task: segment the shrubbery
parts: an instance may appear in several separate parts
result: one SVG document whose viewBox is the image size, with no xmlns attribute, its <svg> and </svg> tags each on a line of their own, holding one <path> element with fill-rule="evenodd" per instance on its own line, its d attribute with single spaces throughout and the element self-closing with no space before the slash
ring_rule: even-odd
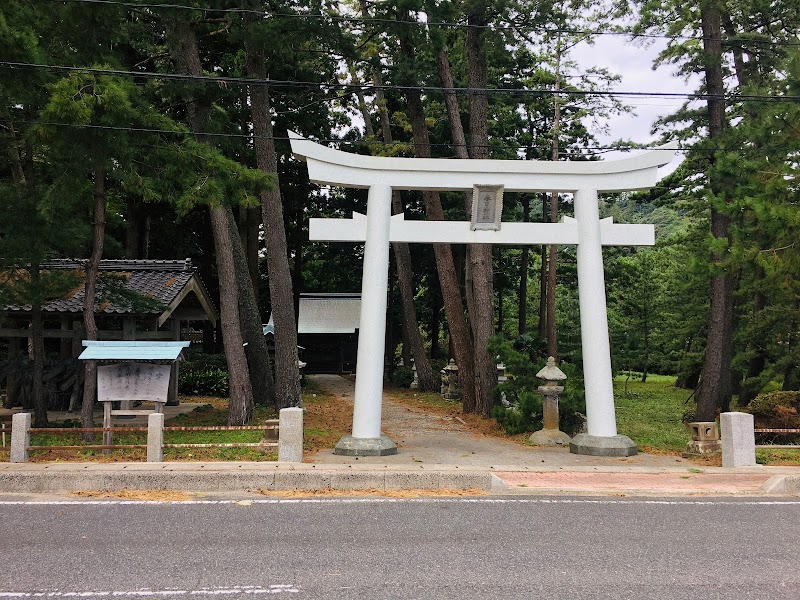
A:
<svg viewBox="0 0 800 600">
<path fill-rule="evenodd" d="M 396 367 L 391 376 L 391 380 L 396 386 L 408 389 L 413 381 L 413 370 L 407 366 Z"/>
<path fill-rule="evenodd" d="M 224 355 L 214 355 L 196 354 L 180 364 L 178 388 L 182 395 L 227 397 L 229 393 L 228 372 L 226 360 Z"/>
<path fill-rule="evenodd" d="M 536 377 L 536 373 L 544 366 L 546 361 L 543 342 L 530 336 L 521 336 L 513 341 L 501 336 L 490 339 L 489 352 L 505 364 L 509 379 L 496 387 L 494 392 L 498 401 L 503 394 L 511 406 L 507 407 L 499 403 L 492 411 L 492 415 L 510 435 L 534 431 L 542 427 L 543 397 L 536 389 L 545 382 Z M 569 434 L 578 433 L 584 421 L 575 413 L 585 413 L 585 402 L 582 373 L 576 366 L 568 363 L 562 363 L 558 366 L 567 376 L 563 391 L 559 398 L 560 429 Z"/>
<path fill-rule="evenodd" d="M 747 406 L 739 409 L 743 412 L 753 414 L 757 427 L 794 428 L 800 427 L 800 417 L 798 413 L 800 409 L 800 391 L 774 391 L 760 394 Z"/>
</svg>

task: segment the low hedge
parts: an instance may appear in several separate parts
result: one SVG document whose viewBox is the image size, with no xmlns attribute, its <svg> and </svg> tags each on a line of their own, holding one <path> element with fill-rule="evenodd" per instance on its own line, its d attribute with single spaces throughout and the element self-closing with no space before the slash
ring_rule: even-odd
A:
<svg viewBox="0 0 800 600">
<path fill-rule="evenodd" d="M 753 414 L 755 421 L 756 427 L 769 428 L 800 428 L 800 391 L 774 391 L 760 394 L 747 406 L 739 409 L 743 412 Z"/>
<path fill-rule="evenodd" d="M 224 355 L 205 355 L 199 354 L 189 358 L 180 365 L 178 388 L 181 395 L 227 397 L 229 393 L 228 371 Z"/>
</svg>

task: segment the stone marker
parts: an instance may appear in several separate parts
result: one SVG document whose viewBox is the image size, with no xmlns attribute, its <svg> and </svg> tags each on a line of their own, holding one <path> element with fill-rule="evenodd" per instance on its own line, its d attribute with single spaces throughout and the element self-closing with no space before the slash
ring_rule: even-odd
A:
<svg viewBox="0 0 800 600">
<path fill-rule="evenodd" d="M 31 413 L 18 413 L 13 415 L 12 420 L 11 449 L 10 447 L 10 462 L 27 462 L 29 459 L 30 433 L 31 423 Z"/>
<path fill-rule="evenodd" d="M 278 462 L 303 463 L 303 409 L 298 407 L 287 408 L 281 409 L 279 413 L 279 419 Z"/>
<path fill-rule="evenodd" d="M 163 439 L 164 417 L 164 413 L 150 413 L 148 417 L 147 448 L 147 462 L 163 462 Z"/>
<path fill-rule="evenodd" d="M 756 466 L 755 452 L 754 418 L 752 414 L 737 412 L 728 412 L 720 415 L 721 440 L 722 444 L 722 467 L 729 467 Z"/>
</svg>

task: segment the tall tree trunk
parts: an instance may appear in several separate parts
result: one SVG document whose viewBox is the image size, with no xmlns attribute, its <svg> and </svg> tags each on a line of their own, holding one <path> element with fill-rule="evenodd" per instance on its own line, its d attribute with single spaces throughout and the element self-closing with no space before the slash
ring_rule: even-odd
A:
<svg viewBox="0 0 800 600">
<path fill-rule="evenodd" d="M 530 246 L 523 246 L 521 250 L 520 263 L 520 276 L 518 292 L 518 335 L 521 336 L 527 334 L 527 321 L 528 275 Z M 530 222 L 530 200 L 528 196 L 523 196 L 521 200 L 523 211 L 523 222 Z"/>
<path fill-rule="evenodd" d="M 98 340 L 98 330 L 95 319 L 95 301 L 98 271 L 103 252 L 106 214 L 105 181 L 106 172 L 104 166 L 96 166 L 94 174 L 93 242 L 92 251 L 85 268 L 85 278 L 83 316 L 86 340 Z M 93 427 L 93 411 L 97 389 L 97 373 L 95 361 L 85 361 L 84 385 L 81 416 L 82 427 L 86 428 Z M 94 439 L 94 433 L 83 433 L 83 439 L 87 441 Z"/>
<path fill-rule="evenodd" d="M 353 91 L 356 98 L 358 108 L 364 121 L 365 131 L 365 136 L 372 141 L 375 135 L 375 133 L 372 122 L 372 118 L 370 113 L 368 104 L 366 100 L 356 68 L 351 64 L 349 68 L 351 80 L 353 87 Z"/>
<path fill-rule="evenodd" d="M 733 299 L 733 288 L 732 279 L 726 271 L 727 250 L 730 246 L 730 218 L 715 205 L 713 200 L 711 208 L 711 233 L 723 250 L 712 253 L 711 261 L 714 272 L 711 277 L 709 323 L 702 378 L 697 394 L 697 405 L 696 418 L 700 421 L 711 421 L 715 419 L 717 410 L 730 401 L 731 381 Z M 720 140 L 726 126 L 721 35 L 721 10 L 717 0 L 706 0 L 701 5 L 704 52 L 703 56 L 708 97 L 709 135 L 712 140 Z M 709 182 L 712 193 L 727 202 L 729 183 L 720 179 L 720 175 L 714 172 L 714 161 L 712 157 L 709 175 Z"/>
<path fill-rule="evenodd" d="M 430 293 L 431 295 L 431 316 L 429 324 L 429 336 L 431 344 L 431 359 L 437 359 L 440 355 L 440 313 L 441 309 L 440 298 L 440 291 L 431 287 Z"/>
<path fill-rule="evenodd" d="M 216 252 L 220 292 L 220 319 L 222 324 L 224 345 L 229 373 L 229 385 L 230 397 L 227 421 L 229 425 L 244 425 L 252 415 L 254 401 L 247 360 L 244 350 L 244 341 L 241 331 L 241 318 L 239 308 L 239 298 L 233 245 L 239 236 L 232 235 L 227 206 L 213 206 L 209 209 Z"/>
<path fill-rule="evenodd" d="M 232 244 L 231 225 L 225 208 L 221 206 L 210 206 L 209 210 L 212 232 L 215 244 L 220 292 L 220 320 L 223 333 L 224 349 L 228 366 L 230 398 L 228 412 L 228 425 L 243 425 L 250 419 L 253 407 L 253 395 L 240 325 L 239 296 Z M 202 75 L 202 69 L 196 37 L 189 15 L 183 11 L 177 11 L 170 23 L 169 40 L 175 61 L 182 72 L 196 76 Z M 187 114 L 190 126 L 194 131 L 199 132 L 198 139 L 210 145 L 201 133 L 205 131 L 209 107 L 192 96 L 187 103 Z"/>
<path fill-rule="evenodd" d="M 737 405 L 740 407 L 748 406 L 750 403 L 760 391 L 761 386 L 758 383 L 757 377 L 762 373 L 766 365 L 767 357 L 766 350 L 762 341 L 754 338 L 751 342 L 754 354 L 748 362 L 747 370 L 739 392 Z M 759 319 L 767 304 L 766 295 L 759 290 L 756 294 L 753 314 L 750 318 Z M 759 275 L 763 276 L 763 271 L 759 270 Z"/>
<path fill-rule="evenodd" d="M 547 252 L 547 246 L 541 245 L 539 249 L 540 258 L 539 277 L 539 298 L 538 315 L 537 332 L 539 339 L 546 340 L 547 328 L 547 278 L 548 270 L 547 263 L 548 259 Z M 543 221 L 547 218 L 543 212 Z M 544 200 L 542 204 L 547 204 Z"/>
<path fill-rule="evenodd" d="M 420 389 L 434 392 L 437 388 L 437 379 L 425 350 L 414 303 L 413 282 L 413 271 L 408 244 L 395 242 L 392 246 L 394 253 L 397 279 L 401 300 L 401 312 L 403 319 L 402 333 L 403 337 L 403 352 L 404 364 L 408 367 L 407 351 L 414 357 Z M 381 89 L 376 92 L 382 140 L 388 145 L 393 141 L 386 102 Z M 374 135 L 369 112 L 362 93 L 359 97 L 359 103 L 365 123 L 365 132 L 368 138 Z M 394 215 L 403 212 L 400 192 L 395 190 L 392 194 L 392 208 Z M 379 65 L 373 64 L 372 73 L 373 82 L 380 89 L 381 77 Z M 369 18 L 367 2 L 360 2 L 361 10 L 363 18 Z M 353 81 L 357 83 L 357 77 L 353 73 Z"/>
<path fill-rule="evenodd" d="M 414 294 L 411 273 L 411 258 L 408 244 L 402 243 L 393 243 L 393 247 L 397 269 L 397 278 L 400 291 L 404 333 L 407 338 L 414 358 L 419 384 L 419 389 L 430 392 L 438 390 L 439 382 L 433 370 L 424 348 L 424 341 L 419 329 L 417 315 L 414 303 Z M 403 211 L 399 190 L 392 192 L 392 202 L 393 212 L 397 214 Z"/>
<path fill-rule="evenodd" d="M 278 408 L 301 406 L 300 379 L 297 344 L 297 324 L 284 221 L 283 205 L 278 180 L 277 160 L 274 141 L 269 91 L 267 85 L 257 84 L 250 87 L 255 154 L 258 168 L 275 176 L 275 184 L 273 190 L 261 192 L 262 214 L 266 243 L 266 258 L 273 318 L 275 326 L 275 391 Z M 246 44 L 246 69 L 249 77 L 262 80 L 266 78 L 266 67 L 263 52 L 253 44 Z M 250 15 L 246 18 L 252 23 L 254 16 Z"/>
<path fill-rule="evenodd" d="M 556 300 L 557 283 L 556 279 L 557 269 L 557 245 L 551 243 L 548 247 L 547 276 L 547 296 L 546 301 L 547 319 L 547 346 L 548 356 L 553 356 L 558 362 L 557 333 Z M 560 88 L 561 64 L 561 51 L 560 47 L 561 39 L 559 34 L 557 45 L 557 55 L 554 91 L 554 115 L 552 137 L 552 148 L 551 161 L 559 161 L 560 108 L 560 98 L 558 92 Z M 558 223 L 558 191 L 553 191 L 550 196 L 550 204 L 549 219 L 550 223 Z"/>
<path fill-rule="evenodd" d="M 459 368 L 459 380 L 462 392 L 463 412 L 475 412 L 478 408 L 479 389 L 475 373 L 475 348 L 468 322 L 464 317 L 464 310 L 458 280 L 457 270 L 453 267 L 454 282 L 444 280 L 441 268 L 439 272 L 441 282 L 444 307 L 450 330 L 451 342 Z M 456 158 L 465 160 L 469 158 L 465 136 L 458 105 L 449 57 L 445 48 L 437 52 L 437 69 L 442 86 L 445 90 L 445 101 Z M 474 304 L 474 294 L 472 286 L 472 274 L 468 258 L 465 295 L 469 315 L 473 316 Z M 417 110 L 421 137 L 424 118 L 421 101 Z M 466 212 L 470 215 L 471 193 L 465 193 L 464 198 Z M 436 200 L 442 221 L 444 217 L 437 193 Z M 427 142 L 427 128 L 425 130 L 423 142 Z M 458 323 L 454 325 L 453 318 L 458 319 Z M 411 113 L 412 102 L 408 101 Z M 451 251 L 449 261 L 453 262 Z M 430 157 L 429 147 L 426 157 Z M 415 142 L 419 151 L 420 144 Z M 466 251 L 469 255 L 469 245 Z M 429 212 L 428 218 L 432 219 Z"/>
<path fill-rule="evenodd" d="M 267 344 L 263 333 L 262 322 L 250 273 L 246 267 L 247 263 L 231 207 L 224 206 L 230 229 L 230 236 L 233 254 L 233 261 L 239 294 L 239 303 L 241 327 L 254 403 L 263 406 L 275 406 L 274 381 Z"/>
<path fill-rule="evenodd" d="M 488 352 L 489 339 L 494 335 L 493 279 L 492 246 L 487 244 L 471 246 L 469 264 L 472 276 L 473 308 L 470 312 L 474 345 L 475 370 L 477 389 L 477 412 L 489 417 L 494 404 L 492 390 L 497 384 L 497 375 L 495 362 Z M 486 6 L 480 3 L 467 18 L 466 47 L 468 61 L 470 128 L 469 150 L 471 159 L 485 159 L 489 157 L 488 146 L 488 99 L 486 90 L 488 83 L 487 65 L 484 46 L 484 32 L 488 22 Z"/>
<path fill-rule="evenodd" d="M 797 361 L 791 360 L 792 355 L 796 352 L 798 333 L 798 315 L 800 315 L 800 296 L 795 298 L 793 316 L 789 319 L 789 323 L 786 348 L 786 354 L 791 358 L 787 362 L 783 372 L 784 377 L 782 387 L 783 391 L 797 390 L 800 389 L 800 366 Z"/>
<path fill-rule="evenodd" d="M 459 380 L 462 396 L 462 411 L 467 412 L 475 412 L 477 405 L 477 387 L 475 383 L 474 358 L 471 338 L 462 303 L 459 283 L 451 248 L 446 244 L 433 244 L 434 253 L 438 271 L 447 321 L 456 362 L 459 368 Z M 409 118 L 411 122 L 416 155 L 421 158 L 430 158 L 431 154 L 428 133 L 419 92 L 415 90 L 407 90 L 405 93 L 408 105 Z M 438 192 L 432 191 L 424 191 L 423 196 L 428 221 L 445 221 L 443 210 Z M 493 313 L 489 313 L 490 320 Z"/>
<path fill-rule="evenodd" d="M 251 286 L 256 299 L 256 305 L 258 300 L 258 290 L 260 283 L 259 260 L 259 227 L 261 220 L 260 208 L 251 208 L 240 206 L 238 209 L 238 219 L 234 219 L 237 225 L 236 233 L 240 240 L 240 245 L 244 253 L 243 258 L 251 282 Z"/>
<path fill-rule="evenodd" d="M 45 398 L 43 380 L 45 355 L 44 350 L 42 311 L 40 289 L 40 264 L 34 260 L 30 266 L 31 279 L 30 283 L 34 293 L 34 300 L 32 304 L 31 329 L 31 360 L 33 364 L 32 387 L 33 405 L 35 412 L 35 427 L 48 427 L 47 403 Z M 24 202 L 32 202 L 33 186 L 29 186 L 28 178 L 23 168 L 13 123 L 9 122 L 3 126 L 7 133 L 7 151 L 13 180 L 19 199 Z M 13 401 L 13 379 L 9 376 L 9 383 L 6 390 L 6 402 Z"/>
<path fill-rule="evenodd" d="M 31 282 L 36 298 L 32 304 L 32 324 L 31 331 L 32 349 L 31 358 L 33 365 L 32 392 L 35 415 L 34 427 L 48 427 L 47 401 L 45 395 L 43 378 L 45 357 L 43 331 L 44 327 L 43 323 L 42 308 L 38 287 L 40 282 L 40 266 L 37 262 L 31 265 Z"/>
</svg>

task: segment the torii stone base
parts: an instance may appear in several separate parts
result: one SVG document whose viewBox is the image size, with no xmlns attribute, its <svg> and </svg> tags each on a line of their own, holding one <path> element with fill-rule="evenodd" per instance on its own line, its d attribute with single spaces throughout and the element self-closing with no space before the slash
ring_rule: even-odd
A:
<svg viewBox="0 0 800 600">
<path fill-rule="evenodd" d="M 625 457 L 637 455 L 638 451 L 636 444 L 628 437 L 623 435 L 607 436 L 593 436 L 586 433 L 581 433 L 572 438 L 570 445 L 570 452 L 574 454 L 611 457 Z"/>
<path fill-rule="evenodd" d="M 384 456 L 397 454 L 397 446 L 388 436 L 382 435 L 376 438 L 356 438 L 350 435 L 345 435 L 337 443 L 334 450 L 334 454 L 338 455 L 364 457 L 369 456 Z"/>
</svg>

